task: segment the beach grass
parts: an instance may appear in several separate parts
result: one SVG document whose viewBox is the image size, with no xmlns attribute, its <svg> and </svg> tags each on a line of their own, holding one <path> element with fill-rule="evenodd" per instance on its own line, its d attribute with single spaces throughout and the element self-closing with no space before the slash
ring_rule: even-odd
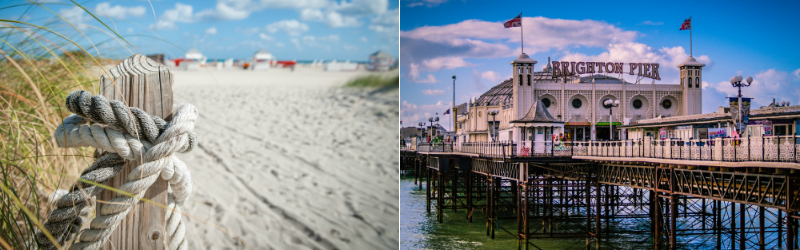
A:
<svg viewBox="0 0 800 250">
<path fill-rule="evenodd" d="M 345 84 L 346 87 L 367 88 L 381 88 L 379 89 L 388 88 L 399 88 L 399 75 L 395 73 L 396 74 L 372 74 L 358 77 L 352 80 Z"/>
<path fill-rule="evenodd" d="M 0 6 L 3 9 L 20 8 L 24 14 L 16 18 L 0 18 L 0 249 L 38 249 L 35 237 L 49 212 L 48 197 L 55 189 L 71 187 L 80 172 L 94 160 L 89 149 L 59 148 L 51 137 L 58 126 L 69 113 L 65 107 L 65 98 L 69 92 L 79 89 L 91 91 L 97 86 L 98 72 L 103 72 L 101 64 L 113 63 L 113 59 L 102 58 L 87 36 L 93 35 L 85 30 L 86 24 L 72 24 L 51 8 L 64 8 L 65 3 L 53 4 L 42 4 L 35 2 Z M 88 9 L 75 2 L 67 2 L 65 6 L 81 8 L 105 27 L 103 33 L 125 41 Z M 87 51 L 97 51 L 94 55 Z"/>
</svg>

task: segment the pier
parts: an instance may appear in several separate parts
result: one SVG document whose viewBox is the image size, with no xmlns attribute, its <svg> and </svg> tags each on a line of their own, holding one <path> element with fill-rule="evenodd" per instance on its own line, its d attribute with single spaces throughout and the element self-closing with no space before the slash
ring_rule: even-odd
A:
<svg viewBox="0 0 800 250">
<path fill-rule="evenodd" d="M 585 238 L 586 248 L 600 247 L 604 239 L 624 237 L 648 242 L 653 249 L 677 249 L 688 244 L 696 244 L 717 249 L 798 249 L 798 222 L 800 207 L 800 157 L 798 153 L 800 138 L 794 135 L 694 140 L 654 140 L 649 138 L 619 141 L 557 142 L 553 141 L 445 143 L 401 146 L 401 171 L 414 174 L 415 185 L 426 190 L 427 213 L 435 213 L 440 223 L 445 210 L 464 212 L 464 219 L 471 222 L 485 220 L 487 238 L 509 235 L 517 239 L 519 249 L 540 249 L 534 240 L 545 238 Z M 498 220 L 516 220 L 517 228 L 502 228 Z M 482 212 L 484 218 L 473 218 L 477 211 Z"/>
</svg>

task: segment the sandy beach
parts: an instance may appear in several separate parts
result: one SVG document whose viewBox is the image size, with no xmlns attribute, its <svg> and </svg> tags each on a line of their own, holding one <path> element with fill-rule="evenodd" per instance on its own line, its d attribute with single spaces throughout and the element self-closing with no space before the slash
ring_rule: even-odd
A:
<svg viewBox="0 0 800 250">
<path fill-rule="evenodd" d="M 195 188 L 183 211 L 195 218 L 184 217 L 191 249 L 396 249 L 399 241 L 398 222 L 398 150 L 394 142 L 398 137 L 398 90 L 381 91 L 340 87 L 347 81 L 366 72 L 325 72 L 320 68 L 301 67 L 291 71 L 284 69 L 257 71 L 202 69 L 198 71 L 174 71 L 175 103 L 190 103 L 196 106 L 200 113 L 196 131 L 199 137 L 199 147 L 187 154 L 178 155 L 190 168 Z"/>
</svg>

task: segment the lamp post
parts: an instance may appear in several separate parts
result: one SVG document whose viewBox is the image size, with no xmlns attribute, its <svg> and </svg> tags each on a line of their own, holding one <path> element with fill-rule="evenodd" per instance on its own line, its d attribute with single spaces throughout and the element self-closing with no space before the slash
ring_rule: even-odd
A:
<svg viewBox="0 0 800 250">
<path fill-rule="evenodd" d="M 428 135 L 429 141 L 427 142 L 432 142 L 433 132 L 433 123 L 434 119 L 431 117 L 432 118 L 428 118 L 429 124 L 430 130 L 429 128 Z"/>
<path fill-rule="evenodd" d="M 453 131 L 455 133 L 457 129 L 455 123 L 456 121 L 457 123 L 457 110 L 455 102 L 455 84 L 456 76 L 454 75 L 452 76 L 453 82 L 453 99 L 452 106 L 451 121 L 453 128 L 452 132 Z"/>
<path fill-rule="evenodd" d="M 606 99 L 603 104 L 605 108 L 608 108 L 610 116 L 609 117 L 609 124 L 610 132 L 609 137 L 610 135 L 609 141 L 613 141 L 613 111 L 612 107 L 618 107 L 620 104 L 619 100 L 615 100 L 613 101 L 610 99 Z"/>
<path fill-rule="evenodd" d="M 424 130 L 424 122 L 419 122 L 418 125 L 423 132 L 418 133 L 418 139 L 421 140 L 421 135 L 423 134 Z"/>
<path fill-rule="evenodd" d="M 741 88 L 744 87 L 749 87 L 754 79 L 751 77 L 747 77 L 746 79 L 746 83 L 742 83 L 742 76 L 740 75 L 736 75 L 738 76 L 733 76 L 730 80 L 732 86 L 738 88 L 738 125 L 736 128 L 739 133 L 741 133 L 742 121 L 742 99 Z"/>
<path fill-rule="evenodd" d="M 497 132 L 497 128 L 495 127 L 496 121 L 495 117 L 499 112 L 499 110 L 498 109 L 488 110 L 488 115 L 490 115 L 493 117 L 492 128 L 493 142 L 496 142 Z"/>
</svg>

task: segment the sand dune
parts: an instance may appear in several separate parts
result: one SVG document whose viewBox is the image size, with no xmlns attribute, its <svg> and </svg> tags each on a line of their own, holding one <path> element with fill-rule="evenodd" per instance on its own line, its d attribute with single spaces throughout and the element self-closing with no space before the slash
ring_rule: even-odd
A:
<svg viewBox="0 0 800 250">
<path fill-rule="evenodd" d="M 190 72 L 174 70 L 176 103 L 187 102 L 196 105 L 201 113 L 196 131 L 200 138 L 199 148 L 180 157 L 190 166 L 196 190 L 183 210 L 196 218 L 184 218 L 191 249 L 395 249 L 398 245 L 398 151 L 393 142 L 398 138 L 398 91 L 381 92 L 337 87 L 364 72 L 325 72 L 316 68 L 299 67 L 293 72 L 281 69 L 261 72 L 235 70 L 227 71 L 205 70 Z M 243 243 L 203 221 L 217 225 L 241 239 Z"/>
</svg>

